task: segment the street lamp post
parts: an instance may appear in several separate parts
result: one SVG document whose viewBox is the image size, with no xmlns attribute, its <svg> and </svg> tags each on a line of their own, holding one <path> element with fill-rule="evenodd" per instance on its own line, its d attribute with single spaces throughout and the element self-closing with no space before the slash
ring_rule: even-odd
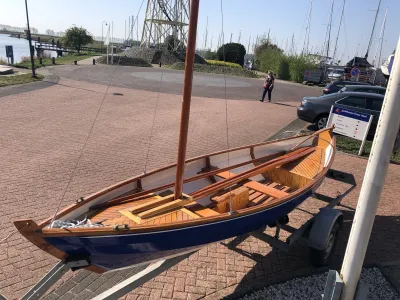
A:
<svg viewBox="0 0 400 300">
<path fill-rule="evenodd" d="M 107 27 L 107 22 L 106 21 L 102 21 L 102 35 L 101 48 L 101 52 L 102 54 L 104 41 L 103 34 L 103 27 L 104 23 L 105 23 Z"/>
<path fill-rule="evenodd" d="M 34 55 L 32 47 L 31 35 L 29 21 L 28 11 L 27 0 L 25 0 L 26 12 L 27 21 L 28 37 L 30 52 L 31 63 L 32 73 L 32 77 L 36 77 L 34 62 Z"/>
</svg>

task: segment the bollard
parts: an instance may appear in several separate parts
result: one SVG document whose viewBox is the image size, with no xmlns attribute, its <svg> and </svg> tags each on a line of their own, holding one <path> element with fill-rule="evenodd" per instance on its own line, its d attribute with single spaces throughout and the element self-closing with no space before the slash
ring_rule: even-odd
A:
<svg viewBox="0 0 400 300">
<path fill-rule="evenodd" d="M 162 67 L 161 61 L 160 59 L 159 66 Z"/>
<path fill-rule="evenodd" d="M 42 57 L 40 57 L 39 60 L 40 65 L 44 64 L 42 62 Z"/>
<path fill-rule="evenodd" d="M 93 59 L 93 65 L 95 65 L 95 59 Z"/>
<path fill-rule="evenodd" d="M 77 60 L 76 61 L 75 59 L 74 64 L 77 65 Z"/>
<path fill-rule="evenodd" d="M 55 57 L 52 57 L 52 64 L 55 65 L 56 64 L 55 61 Z"/>
</svg>

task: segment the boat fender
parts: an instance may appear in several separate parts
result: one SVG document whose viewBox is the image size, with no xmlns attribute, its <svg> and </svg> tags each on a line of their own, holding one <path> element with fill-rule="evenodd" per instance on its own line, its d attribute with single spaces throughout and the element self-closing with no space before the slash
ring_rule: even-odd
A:
<svg viewBox="0 0 400 300">
<path fill-rule="evenodd" d="M 343 214 L 338 210 L 326 207 L 325 208 L 321 208 L 314 221 L 308 238 L 308 246 L 316 249 L 321 250 L 325 249 L 327 243 L 331 232 L 334 225 L 338 221 L 341 228 L 343 221 Z"/>
<path fill-rule="evenodd" d="M 85 198 L 81 197 L 80 198 L 76 200 L 77 205 L 78 204 L 84 201 L 84 199 Z"/>
<path fill-rule="evenodd" d="M 116 231 L 121 230 L 129 230 L 129 226 L 125 224 L 123 225 L 115 225 L 113 228 L 113 230 L 118 230 Z"/>
</svg>

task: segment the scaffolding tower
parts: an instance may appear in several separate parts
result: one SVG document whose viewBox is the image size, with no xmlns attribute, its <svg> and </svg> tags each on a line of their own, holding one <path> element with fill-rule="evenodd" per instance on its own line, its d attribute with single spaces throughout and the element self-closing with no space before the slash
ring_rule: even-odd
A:
<svg viewBox="0 0 400 300">
<path fill-rule="evenodd" d="M 187 38 L 189 14 L 189 0 L 148 0 L 141 41 L 141 47 L 154 47 L 159 48 L 167 42 L 169 50 L 173 50 L 182 49 L 187 43 Z"/>
</svg>

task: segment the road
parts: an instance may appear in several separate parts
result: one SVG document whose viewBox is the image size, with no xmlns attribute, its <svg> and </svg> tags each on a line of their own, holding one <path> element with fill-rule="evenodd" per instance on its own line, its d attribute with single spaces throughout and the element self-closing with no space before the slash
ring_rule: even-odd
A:
<svg viewBox="0 0 400 300">
<path fill-rule="evenodd" d="M 75 80 L 104 85 L 112 84 L 111 86 L 171 94 L 181 94 L 183 87 L 183 71 L 155 68 L 146 68 L 123 66 L 87 65 L 81 66 L 60 66 L 49 68 L 50 72 L 61 77 Z M 192 95 L 201 97 L 253 101 L 260 99 L 262 87 L 262 80 L 201 73 L 194 73 L 193 91 Z M 321 88 L 311 87 L 277 80 L 273 91 L 272 98 L 273 102 L 299 102 L 303 96 L 317 96 L 321 94 Z"/>
</svg>

